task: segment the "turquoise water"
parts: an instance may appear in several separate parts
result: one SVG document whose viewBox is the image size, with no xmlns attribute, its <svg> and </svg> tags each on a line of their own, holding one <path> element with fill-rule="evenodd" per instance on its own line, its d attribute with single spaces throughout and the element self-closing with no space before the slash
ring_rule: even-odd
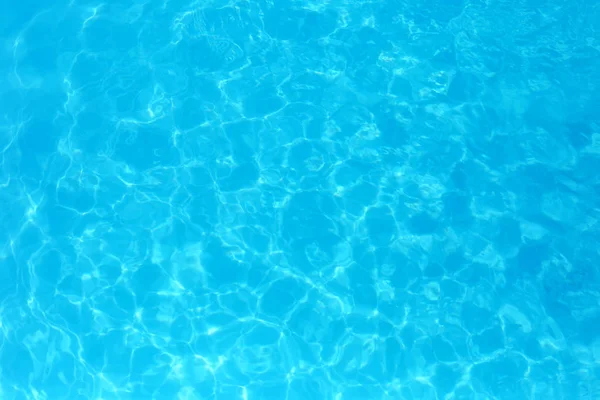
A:
<svg viewBox="0 0 600 400">
<path fill-rule="evenodd" d="M 114 2 L 2 0 L 0 16 L 0 399 L 375 400 L 600 399 L 600 28 L 600 5 L 593 0 L 230 1 L 151 0 Z"/>
</svg>

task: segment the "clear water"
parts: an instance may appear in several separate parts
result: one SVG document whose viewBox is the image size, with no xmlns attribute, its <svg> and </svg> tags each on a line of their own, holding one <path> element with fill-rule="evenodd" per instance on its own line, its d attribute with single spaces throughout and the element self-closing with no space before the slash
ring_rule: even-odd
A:
<svg viewBox="0 0 600 400">
<path fill-rule="evenodd" d="M 600 5 L 592 0 L 231 1 L 150 0 L 114 2 L 2 0 L 0 18 L 0 399 L 17 399 L 388 400 L 600 399 Z"/>
</svg>

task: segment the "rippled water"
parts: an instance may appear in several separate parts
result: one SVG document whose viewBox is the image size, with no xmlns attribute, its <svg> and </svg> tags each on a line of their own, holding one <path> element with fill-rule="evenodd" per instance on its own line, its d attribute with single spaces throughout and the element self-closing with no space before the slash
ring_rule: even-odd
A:
<svg viewBox="0 0 600 400">
<path fill-rule="evenodd" d="M 590 0 L 557 0 L 230 1 L 151 0 L 110 2 L 5 0 L 0 11 L 0 399 L 14 399 L 391 400 L 600 399 L 600 4 Z"/>
</svg>

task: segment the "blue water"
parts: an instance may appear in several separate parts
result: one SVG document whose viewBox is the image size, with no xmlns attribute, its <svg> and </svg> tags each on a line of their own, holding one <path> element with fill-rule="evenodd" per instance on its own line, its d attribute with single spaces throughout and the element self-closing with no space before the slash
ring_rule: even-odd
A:
<svg viewBox="0 0 600 400">
<path fill-rule="evenodd" d="M 75 400 L 150 399 L 181 400 L 385 400 L 600 399 L 600 3 L 590 0 L 193 1 L 189 0 L 58 1 L 2 0 L 0 16 L 0 399 Z"/>
</svg>

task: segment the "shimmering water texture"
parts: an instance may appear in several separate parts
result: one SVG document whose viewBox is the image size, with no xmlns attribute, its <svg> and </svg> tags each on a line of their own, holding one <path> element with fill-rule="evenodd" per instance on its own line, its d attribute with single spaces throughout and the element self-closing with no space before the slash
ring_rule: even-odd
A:
<svg viewBox="0 0 600 400">
<path fill-rule="evenodd" d="M 126 0 L 113 2 L 2 0 L 0 18 L 0 399 L 5 400 L 380 400 L 600 400 L 600 5 L 593 0 L 434 0 L 314 1 Z"/>
</svg>

